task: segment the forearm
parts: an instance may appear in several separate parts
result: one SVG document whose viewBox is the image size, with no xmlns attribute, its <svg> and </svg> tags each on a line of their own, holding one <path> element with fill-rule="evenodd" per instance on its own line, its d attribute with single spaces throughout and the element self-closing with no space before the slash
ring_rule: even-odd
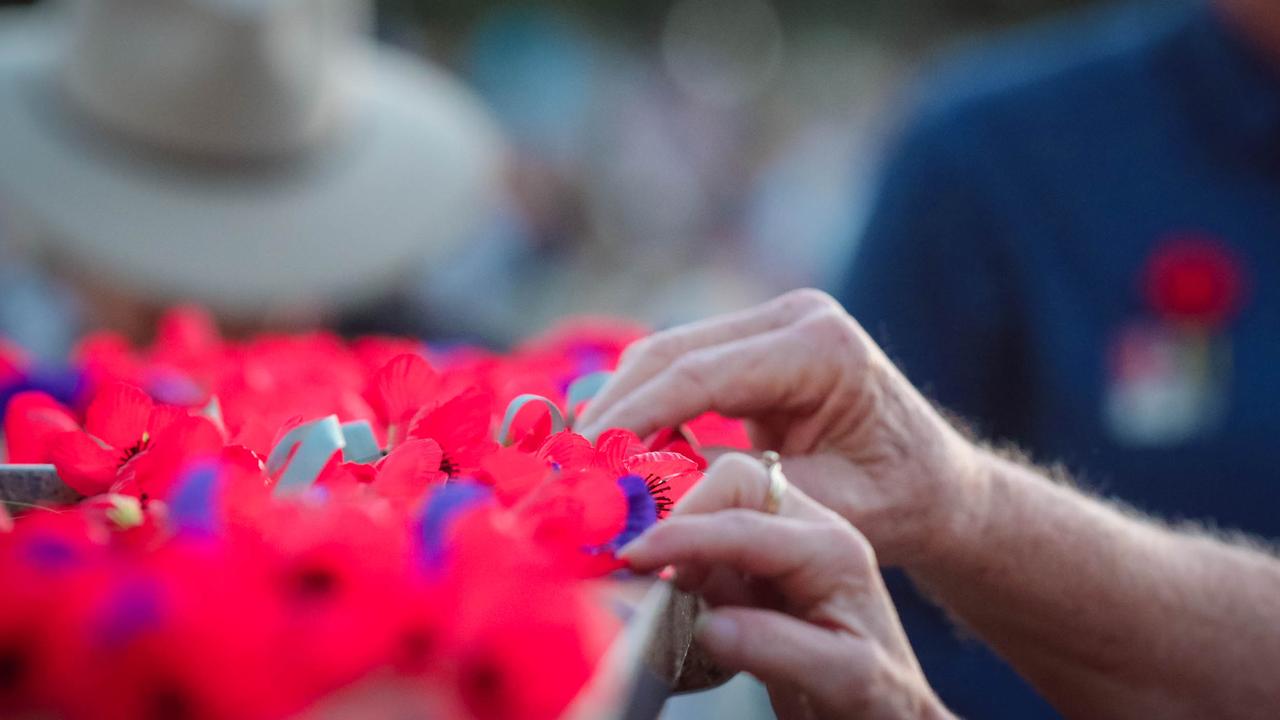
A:
<svg viewBox="0 0 1280 720">
<path fill-rule="evenodd" d="M 1128 516 L 1100 501 L 1052 482 L 1031 469 L 987 455 L 973 501 L 981 505 L 980 522 L 946 544 L 947 552 L 908 569 L 919 584 L 959 619 L 998 650 L 1061 709 L 1072 717 L 1274 717 L 1280 704 L 1280 561 L 1262 553 L 1199 536 L 1177 533 Z"/>
</svg>

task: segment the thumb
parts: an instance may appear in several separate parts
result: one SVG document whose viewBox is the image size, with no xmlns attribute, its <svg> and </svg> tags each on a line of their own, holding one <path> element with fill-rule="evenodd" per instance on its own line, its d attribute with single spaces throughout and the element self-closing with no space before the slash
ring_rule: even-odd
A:
<svg viewBox="0 0 1280 720">
<path fill-rule="evenodd" d="M 695 627 L 695 641 L 709 656 L 726 669 L 751 673 L 765 683 L 796 687 L 829 703 L 847 686 L 849 677 L 857 672 L 855 638 L 819 627 L 782 613 L 754 608 L 725 607 L 702 613 Z"/>
</svg>

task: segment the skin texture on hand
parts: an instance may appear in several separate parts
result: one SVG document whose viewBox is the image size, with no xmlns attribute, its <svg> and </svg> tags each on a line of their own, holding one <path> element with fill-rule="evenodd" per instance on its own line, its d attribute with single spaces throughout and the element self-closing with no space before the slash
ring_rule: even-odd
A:
<svg viewBox="0 0 1280 720">
<path fill-rule="evenodd" d="M 624 354 L 617 372 L 580 417 L 579 430 L 590 437 L 609 427 L 628 427 L 642 434 L 678 424 L 709 410 L 745 419 L 757 449 L 775 449 L 788 458 L 788 476 L 800 489 L 854 523 L 869 538 L 885 564 L 903 564 L 930 553 L 975 522 L 984 505 L 974 448 L 937 414 L 837 302 L 820 292 L 802 289 L 750 310 L 662 332 L 633 344 Z"/>
<path fill-rule="evenodd" d="M 763 507 L 769 482 L 761 463 L 747 456 L 732 453 L 717 460 L 700 483 L 683 500 L 673 515 L 620 552 L 636 571 L 649 572 L 673 563 L 676 567 L 675 583 L 683 590 L 699 593 L 713 609 L 702 617 L 695 631 L 699 644 L 724 668 L 751 672 L 767 684 L 776 713 L 781 719 L 832 718 L 902 719 L 951 717 L 928 686 L 900 625 L 868 542 L 847 521 L 794 488 L 787 490 L 775 516 L 752 509 Z"/>
<path fill-rule="evenodd" d="M 712 411 L 747 420 L 756 448 L 781 451 L 787 475 L 809 497 L 856 525 L 885 564 L 899 564 L 945 608 L 1006 658 L 1069 718 L 1272 718 L 1280 711 L 1280 560 L 1270 554 L 1201 535 L 1169 530 L 1054 482 L 1034 468 L 1006 460 L 968 442 L 908 383 L 860 328 L 831 298 L 814 291 L 798 291 L 751 310 L 662 332 L 628 349 L 616 374 L 580 419 L 584 435 L 617 425 L 645 434 Z M 656 556 L 677 564 L 680 580 L 714 598 L 725 587 L 742 590 L 721 572 L 706 568 L 749 556 L 704 557 L 664 545 Z M 851 635 L 854 618 L 802 595 L 799 617 L 817 626 L 841 622 Z M 742 484 L 723 506 L 762 508 L 760 492 Z M 859 566 L 831 565 L 826 571 L 849 573 L 868 599 L 866 574 Z M 878 632 L 875 644 L 897 659 L 892 633 Z M 718 547 L 712 533 L 683 538 L 690 546 Z M 898 699 L 896 680 L 881 687 L 863 679 L 864 686 Z M 691 491 L 676 513 L 693 512 L 698 494 Z M 808 579 L 814 572 L 790 565 L 784 575 Z M 654 529 L 652 538 L 679 532 L 682 523 Z M 859 623 L 881 616 L 865 605 Z M 757 607 L 768 599 L 748 595 L 749 606 Z M 723 538 L 737 537 L 725 524 Z"/>
</svg>

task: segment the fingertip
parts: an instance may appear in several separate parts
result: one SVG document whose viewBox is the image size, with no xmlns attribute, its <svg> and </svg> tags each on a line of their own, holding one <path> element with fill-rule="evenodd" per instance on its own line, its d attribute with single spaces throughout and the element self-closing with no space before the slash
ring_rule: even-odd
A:
<svg viewBox="0 0 1280 720">
<path fill-rule="evenodd" d="M 703 612 L 696 618 L 693 630 L 694 636 L 703 647 L 714 655 L 722 654 L 732 648 L 737 646 L 740 635 L 740 626 L 738 622 L 729 616 L 713 611 L 708 610 Z"/>
<path fill-rule="evenodd" d="M 615 554 L 620 559 L 630 562 L 634 562 L 634 556 L 643 545 L 643 534 L 641 536 L 631 540 L 616 551 Z"/>
</svg>

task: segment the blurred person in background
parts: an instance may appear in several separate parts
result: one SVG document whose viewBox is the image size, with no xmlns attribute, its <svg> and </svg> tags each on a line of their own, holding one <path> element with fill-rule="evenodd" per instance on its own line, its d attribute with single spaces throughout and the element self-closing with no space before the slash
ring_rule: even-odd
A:
<svg viewBox="0 0 1280 720">
<path fill-rule="evenodd" d="M 1029 31 L 956 59 L 933 79 L 891 159 L 841 299 L 916 384 L 941 405 L 976 424 L 983 435 L 1011 439 L 1043 460 L 1062 462 L 1100 489 L 1146 511 L 1274 537 L 1280 533 L 1276 511 L 1280 390 L 1280 243 L 1280 4 L 1266 0 L 1178 1 L 1112 7 Z M 889 580 L 919 660 L 944 701 L 961 715 L 986 718 L 1052 717 L 1054 713 L 990 652 L 961 638 L 946 619 L 897 575 Z"/>
<path fill-rule="evenodd" d="M 236 2 L 229 0 L 93 0 L 0 11 L 0 237 L 6 242 L 0 266 L 0 332 L 43 355 L 58 356 L 85 325 L 144 335 L 166 304 L 191 301 L 206 305 L 233 329 L 337 323 L 362 307 L 387 308 L 426 258 L 442 259 L 471 233 L 490 208 L 502 162 L 496 127 L 473 95 L 441 69 L 371 40 L 372 3 L 347 0 Z M 373 327 L 395 325 L 385 318 L 364 318 Z"/>
</svg>

